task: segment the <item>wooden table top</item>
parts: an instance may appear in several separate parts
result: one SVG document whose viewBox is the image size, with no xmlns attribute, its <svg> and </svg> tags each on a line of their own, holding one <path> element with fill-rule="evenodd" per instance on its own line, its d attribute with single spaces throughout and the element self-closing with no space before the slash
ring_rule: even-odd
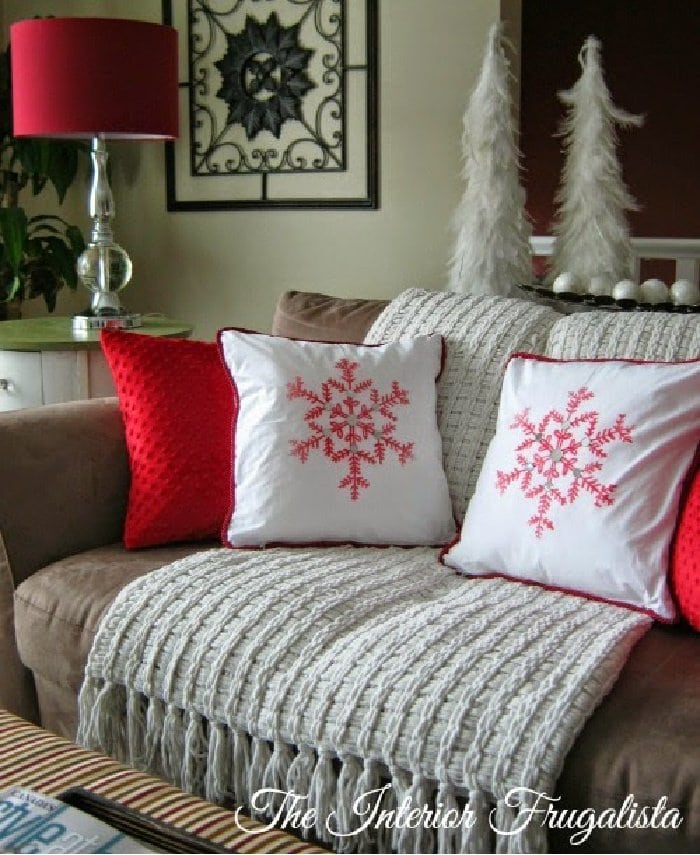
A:
<svg viewBox="0 0 700 855">
<path fill-rule="evenodd" d="M 75 333 L 72 329 L 72 317 L 50 316 L 46 317 L 0 321 L 0 350 L 34 351 L 99 350 L 100 330 L 95 330 Z M 193 326 L 159 315 L 143 315 L 143 325 L 129 332 L 162 337 L 185 338 L 191 336 Z"/>
</svg>

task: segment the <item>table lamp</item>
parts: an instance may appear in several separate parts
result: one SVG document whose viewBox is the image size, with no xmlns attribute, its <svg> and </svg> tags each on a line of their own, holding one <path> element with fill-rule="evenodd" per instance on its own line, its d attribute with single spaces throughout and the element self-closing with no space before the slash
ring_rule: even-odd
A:
<svg viewBox="0 0 700 855">
<path fill-rule="evenodd" d="M 118 293 L 131 279 L 132 265 L 127 253 L 113 239 L 112 225 L 115 209 L 108 177 L 106 139 L 171 140 L 178 135 L 177 32 L 171 27 L 145 21 L 102 18 L 50 18 L 18 21 L 10 27 L 12 92 L 14 135 L 18 137 L 90 138 L 93 173 L 88 206 L 92 221 L 91 240 L 77 262 L 78 277 L 92 293 L 90 308 L 73 318 L 73 330 L 80 331 L 105 327 L 130 328 L 141 326 L 141 316 L 124 311 Z"/>
</svg>

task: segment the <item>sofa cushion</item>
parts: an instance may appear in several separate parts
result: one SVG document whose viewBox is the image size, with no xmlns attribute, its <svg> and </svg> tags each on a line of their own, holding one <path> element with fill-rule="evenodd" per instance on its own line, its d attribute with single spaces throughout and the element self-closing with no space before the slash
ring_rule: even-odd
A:
<svg viewBox="0 0 700 855">
<path fill-rule="evenodd" d="M 636 645 L 615 686 L 588 722 L 569 753 L 557 787 L 557 794 L 563 797 L 557 809 L 594 807 L 599 816 L 605 808 L 620 809 L 626 797 L 633 793 L 636 803 L 653 805 L 666 795 L 669 809 L 677 806 L 684 820 L 678 831 L 607 828 L 595 831 L 584 846 L 568 846 L 568 834 L 561 832 L 550 837 L 550 851 L 607 852 L 700 852 L 700 753 L 697 746 L 700 729 L 700 637 L 683 627 L 656 624 Z"/>
<path fill-rule="evenodd" d="M 272 323 L 272 333 L 275 335 L 312 341 L 361 343 L 366 333 L 378 315 L 387 304 L 385 300 L 352 299 L 335 297 L 322 294 L 293 291 L 288 291 L 279 298 Z"/>
<path fill-rule="evenodd" d="M 202 548 L 195 545 L 161 548 L 128 553 L 120 543 L 90 550 L 47 565 L 22 583 L 15 591 L 15 630 L 18 648 L 23 664 L 55 683 L 70 685 L 77 692 L 82 682 L 84 665 L 100 618 L 124 585 L 155 569 Z"/>
</svg>

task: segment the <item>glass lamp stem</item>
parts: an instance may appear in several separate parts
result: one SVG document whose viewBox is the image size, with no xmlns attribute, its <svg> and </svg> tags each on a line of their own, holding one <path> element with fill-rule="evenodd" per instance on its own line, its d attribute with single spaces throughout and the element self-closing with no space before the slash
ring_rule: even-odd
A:
<svg viewBox="0 0 700 855">
<path fill-rule="evenodd" d="M 96 135 L 92 140 L 91 152 L 92 166 L 92 180 L 89 198 L 89 213 L 93 221 L 91 237 L 92 242 L 98 244 L 109 244 L 113 242 L 113 234 L 111 226 L 111 221 L 115 214 L 115 209 L 113 196 L 108 178 L 107 168 L 108 154 L 104 138 Z"/>
<path fill-rule="evenodd" d="M 89 198 L 89 212 L 92 219 L 91 243 L 95 244 L 98 249 L 98 278 L 99 290 L 104 294 L 110 291 L 109 282 L 109 247 L 114 244 L 114 239 L 111 222 L 115 214 L 114 198 L 109 181 L 107 168 L 108 154 L 104 138 L 96 135 L 92 140 L 91 150 L 92 170 L 92 180 Z M 104 304 L 104 297 L 100 303 Z"/>
<path fill-rule="evenodd" d="M 131 277 L 132 265 L 127 253 L 115 242 L 111 224 L 115 213 L 115 207 L 107 170 L 108 155 L 104 137 L 96 136 L 92 138 L 91 154 L 93 171 L 89 199 L 89 212 L 92 219 L 91 239 L 87 247 L 78 260 L 77 271 L 83 283 L 92 293 L 91 307 L 86 315 L 104 318 L 125 315 L 117 293 L 127 284 Z"/>
</svg>

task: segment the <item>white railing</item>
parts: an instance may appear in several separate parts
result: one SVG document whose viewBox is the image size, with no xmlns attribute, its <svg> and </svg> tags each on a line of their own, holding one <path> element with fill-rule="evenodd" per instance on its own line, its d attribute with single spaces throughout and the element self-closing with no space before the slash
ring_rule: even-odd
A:
<svg viewBox="0 0 700 855">
<path fill-rule="evenodd" d="M 635 254 L 635 277 L 639 280 L 639 267 L 642 260 L 647 259 L 660 259 L 675 261 L 675 279 L 686 279 L 692 282 L 700 282 L 700 239 L 655 238 L 651 237 L 631 238 L 633 250 Z M 533 256 L 548 256 L 552 254 L 554 245 L 554 236 L 532 236 L 530 240 Z"/>
</svg>

